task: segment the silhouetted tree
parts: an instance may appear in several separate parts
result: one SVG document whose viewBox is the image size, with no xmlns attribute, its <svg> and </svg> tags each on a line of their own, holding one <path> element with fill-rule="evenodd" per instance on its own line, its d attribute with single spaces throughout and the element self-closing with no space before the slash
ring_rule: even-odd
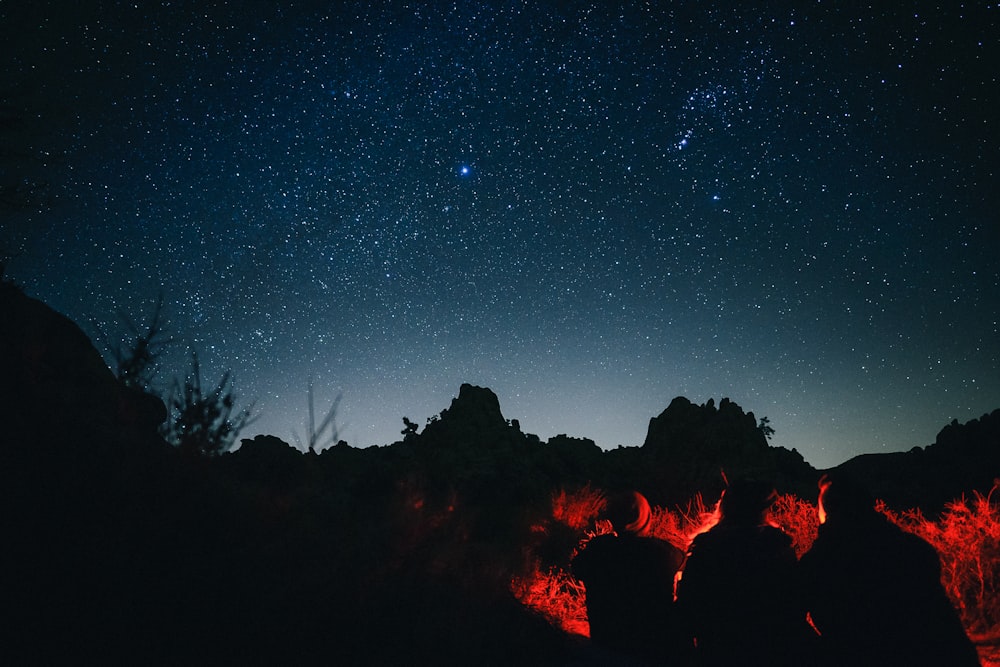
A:
<svg viewBox="0 0 1000 667">
<path fill-rule="evenodd" d="M 97 326 L 105 345 L 110 352 L 114 365 L 113 371 L 118 379 L 127 387 L 148 391 L 158 369 L 158 363 L 165 346 L 171 342 L 166 332 L 163 316 L 163 297 L 161 292 L 148 323 L 143 330 L 128 317 L 120 313 L 120 318 L 128 329 L 129 342 L 122 342 L 112 345 L 108 336 Z"/>
<path fill-rule="evenodd" d="M 203 390 L 200 375 L 200 366 L 196 352 L 192 351 L 192 368 L 182 384 L 175 378 L 170 394 L 166 402 L 169 414 L 163 433 L 165 439 L 183 451 L 211 456 L 222 454 L 230 450 L 239 432 L 253 421 L 252 404 L 233 415 L 235 397 L 229 384 L 230 372 L 224 373 L 217 386 L 207 393 Z"/>
<path fill-rule="evenodd" d="M 760 418 L 758 428 L 759 431 L 769 440 L 774 436 L 775 430 L 770 424 L 770 419 L 766 416 Z"/>
<path fill-rule="evenodd" d="M 405 416 L 402 419 L 404 423 L 404 429 L 400 431 L 404 437 L 404 441 L 415 437 L 420 426 Z"/>
</svg>

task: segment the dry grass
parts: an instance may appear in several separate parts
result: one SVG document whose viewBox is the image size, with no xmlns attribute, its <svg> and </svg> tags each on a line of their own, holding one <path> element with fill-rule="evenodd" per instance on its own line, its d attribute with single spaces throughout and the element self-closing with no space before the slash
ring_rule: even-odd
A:
<svg viewBox="0 0 1000 667">
<path fill-rule="evenodd" d="M 526 577 L 514 577 L 510 588 L 521 603 L 541 614 L 551 623 L 567 632 L 589 636 L 585 599 L 585 587 L 567 571 L 567 562 L 565 568 L 556 566 L 545 569 L 536 566 Z M 575 491 L 560 490 L 552 495 L 552 520 L 578 530 L 579 549 L 595 536 L 611 532 L 610 522 L 597 518 L 606 505 L 605 493 L 588 485 Z M 706 507 L 700 495 L 691 500 L 684 509 L 670 510 L 656 506 L 652 507 L 651 534 L 685 551 L 695 536 L 709 529 L 719 521 L 718 503 Z"/>
<path fill-rule="evenodd" d="M 607 498 L 602 491 L 594 489 L 588 484 L 583 487 L 574 491 L 569 491 L 562 489 L 552 494 L 552 519 L 576 530 L 584 530 L 607 505 Z"/>
<path fill-rule="evenodd" d="M 970 636 L 1000 639 L 1000 503 L 992 498 L 1000 485 L 998 481 L 987 496 L 976 491 L 971 499 L 963 497 L 948 504 L 938 520 L 928 520 L 918 509 L 896 514 L 880 506 L 880 511 L 900 527 L 921 537 L 933 545 L 940 555 L 942 564 L 942 583 L 959 612 Z"/>
<path fill-rule="evenodd" d="M 955 605 L 970 636 L 977 640 L 984 666 L 1000 667 L 1000 503 L 1000 480 L 988 494 L 974 493 L 972 498 L 961 498 L 948 504 L 938 520 L 927 519 L 918 509 L 895 514 L 880 503 L 878 509 L 900 527 L 925 539 L 936 548 L 942 560 L 942 582 Z M 566 569 L 556 566 L 543 571 L 537 567 L 526 577 L 515 578 L 510 587 L 521 602 L 542 614 L 554 625 L 570 633 L 588 635 L 584 588 Z M 669 509 L 656 506 L 652 508 L 652 534 L 686 551 L 694 537 L 712 527 L 718 520 L 718 503 L 707 505 L 698 495 L 684 508 Z M 603 491 L 587 486 L 574 492 L 560 491 L 552 496 L 553 519 L 578 531 L 581 547 L 590 537 L 610 531 L 609 523 L 597 519 L 606 502 Z M 790 494 L 778 497 L 769 519 L 791 536 L 796 555 L 800 557 L 809 549 L 816 537 L 819 525 L 815 505 Z"/>
<path fill-rule="evenodd" d="M 719 522 L 720 516 L 719 505 L 718 501 L 710 505 L 706 505 L 701 495 L 697 494 L 683 509 L 679 507 L 674 510 L 657 506 L 652 506 L 651 535 L 669 542 L 674 546 L 686 553 L 691 543 L 697 535 L 706 532 Z"/>
<path fill-rule="evenodd" d="M 570 634 L 577 634 L 589 637 L 589 624 L 587 618 L 583 584 L 561 568 L 554 567 L 544 572 L 537 569 L 527 577 L 515 578 L 511 585 L 512 591 L 521 603 L 541 614 L 554 626 Z"/>
<path fill-rule="evenodd" d="M 802 500 L 793 494 L 786 494 L 778 497 L 771 509 L 770 519 L 773 524 L 779 527 L 792 538 L 792 546 L 798 558 L 808 551 L 818 534 L 819 523 L 816 506 L 810 502 Z"/>
</svg>

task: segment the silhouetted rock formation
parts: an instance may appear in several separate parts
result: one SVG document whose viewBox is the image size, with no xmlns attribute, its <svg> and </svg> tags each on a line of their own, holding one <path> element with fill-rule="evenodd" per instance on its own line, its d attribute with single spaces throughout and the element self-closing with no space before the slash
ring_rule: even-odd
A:
<svg viewBox="0 0 1000 667">
<path fill-rule="evenodd" d="M 571 437 L 564 434 L 559 434 L 549 439 L 539 451 L 536 458 L 536 466 L 552 480 L 566 486 L 579 486 L 585 483 L 596 481 L 596 476 L 606 463 L 606 454 L 592 439 Z"/>
<path fill-rule="evenodd" d="M 404 663 L 429 659 L 442 664 L 504 664 L 557 662 L 565 656 L 565 637 L 516 603 L 509 589 L 511 578 L 535 566 L 531 553 L 562 566 L 580 537 L 568 527 L 560 534 L 552 519 L 553 491 L 586 485 L 608 492 L 638 488 L 656 505 L 675 505 L 700 492 L 712 501 L 723 484 L 719 473 L 776 480 L 779 489 L 814 499 L 817 473 L 795 452 L 769 446 L 752 413 L 725 399 L 700 406 L 680 397 L 652 421 L 644 446 L 603 451 L 590 440 L 559 435 L 544 443 L 504 417 L 497 396 L 488 389 L 463 384 L 452 404 L 420 432 L 413 427 L 399 443 L 361 450 L 341 443 L 320 453 L 298 451 L 273 435 L 244 440 L 239 451 L 212 458 L 183 456 L 155 433 L 166 412 L 160 399 L 123 389 L 79 327 L 47 306 L 0 281 L 0 501 L 7 510 L 0 519 L 8 564 L 0 572 L 0 589 L 16 618 L 6 626 L 4 654 L 12 663 L 60 663 L 94 654 L 111 663 L 199 664 L 224 661 L 272 664 L 294 658 L 361 664 Z M 932 447 L 886 458 L 860 457 L 843 465 L 886 496 L 925 506 L 922 487 L 947 500 L 973 488 L 985 489 L 997 470 L 999 410 L 977 421 L 945 427 Z"/>
<path fill-rule="evenodd" d="M 116 439 L 124 437 L 157 441 L 156 429 L 168 414 L 160 398 L 126 387 L 116 379 L 88 338 L 76 324 L 41 302 L 26 296 L 18 287 L 0 281 L 0 403 L 5 409 L 5 429 L 9 435 L 15 433 L 36 435 L 59 430 L 66 436 L 77 437 L 81 432 Z"/>
<path fill-rule="evenodd" d="M 974 490 L 987 493 L 1000 475 L 1000 408 L 964 424 L 954 421 L 939 432 L 934 443 L 925 448 L 915 447 L 907 452 L 859 455 L 832 469 L 848 476 L 863 484 L 891 507 L 897 510 L 920 507 L 930 514 L 940 511 L 945 503 Z"/>
<path fill-rule="evenodd" d="M 505 431 L 511 426 L 503 416 L 498 398 L 492 390 L 465 383 L 460 386 L 459 395 L 453 399 L 450 407 L 442 411 L 439 419 L 428 424 L 424 432 L 425 437 L 442 437 L 456 440 L 464 436 L 477 438 Z"/>
<path fill-rule="evenodd" d="M 630 478 L 641 480 L 643 492 L 655 503 L 670 506 L 685 502 L 697 493 L 702 493 L 708 502 L 717 499 L 725 485 L 723 476 L 766 479 L 775 483 L 781 492 L 798 492 L 815 487 L 816 472 L 797 451 L 770 446 L 753 413 L 746 413 L 735 403 L 726 398 L 722 399 L 717 408 L 713 399 L 699 406 L 682 397 L 678 397 L 658 416 L 651 419 L 644 444 L 636 452 L 623 448 L 609 452 L 609 459 L 621 459 L 615 467 Z"/>
</svg>

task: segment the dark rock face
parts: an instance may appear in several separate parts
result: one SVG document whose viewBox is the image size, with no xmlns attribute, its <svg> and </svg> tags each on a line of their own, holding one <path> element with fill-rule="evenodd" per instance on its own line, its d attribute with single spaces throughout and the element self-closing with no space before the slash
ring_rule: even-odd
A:
<svg viewBox="0 0 1000 667">
<path fill-rule="evenodd" d="M 883 454 L 866 454 L 855 457 L 831 470 L 856 480 L 894 509 L 923 508 L 928 514 L 940 511 L 944 504 L 963 494 L 975 490 L 985 493 L 989 491 L 1000 476 L 1000 408 L 964 424 L 954 421 L 939 432 L 934 443 L 925 448 L 915 447 L 909 451 Z"/>
<path fill-rule="evenodd" d="M 818 474 L 796 451 L 770 446 L 753 413 L 745 413 L 740 406 L 725 397 L 717 405 L 711 398 L 703 405 L 694 404 L 684 397 L 678 397 L 658 416 L 651 419 L 644 444 L 638 451 L 616 450 L 608 453 L 610 459 L 621 459 L 624 476 L 642 480 L 643 492 L 655 503 L 667 506 L 685 502 L 699 492 L 709 503 L 719 497 L 726 484 L 726 479 L 751 478 L 774 483 L 780 492 L 792 492 L 808 497 L 814 488 Z"/>
<path fill-rule="evenodd" d="M 643 448 L 662 450 L 665 454 L 687 458 L 713 456 L 750 458 L 764 454 L 768 448 L 766 438 L 760 430 L 753 413 L 744 413 L 740 407 L 727 398 L 722 398 L 717 409 L 712 399 L 699 407 L 683 397 L 676 397 L 660 415 L 651 419 Z"/>
<path fill-rule="evenodd" d="M 463 437 L 477 439 L 483 436 L 494 434 L 513 428 L 503 416 L 498 398 L 492 390 L 468 384 L 461 384 L 458 397 L 453 399 L 450 407 L 442 411 L 439 419 L 428 425 L 423 434 L 430 439 L 442 437 L 457 438 Z"/>
<path fill-rule="evenodd" d="M 156 427 L 167 417 L 166 409 L 161 399 L 136 390 L 128 389 L 118 382 L 88 338 L 76 324 L 41 302 L 26 296 L 13 285 L 0 284 L 0 398 L 7 416 L 6 428 L 18 432 L 64 428 L 75 436 L 84 433 L 108 437 L 127 436 L 156 439 Z"/>
<path fill-rule="evenodd" d="M 405 440 L 403 444 L 413 447 L 414 461 L 434 486 L 482 496 L 484 500 L 503 502 L 498 498 L 487 497 L 499 495 L 501 487 L 511 491 L 515 485 L 522 492 L 532 494 L 543 492 L 533 464 L 541 446 L 537 438 L 523 434 L 518 426 L 504 418 L 497 395 L 487 388 L 463 384 L 450 406 L 428 424 L 422 433 Z"/>
</svg>

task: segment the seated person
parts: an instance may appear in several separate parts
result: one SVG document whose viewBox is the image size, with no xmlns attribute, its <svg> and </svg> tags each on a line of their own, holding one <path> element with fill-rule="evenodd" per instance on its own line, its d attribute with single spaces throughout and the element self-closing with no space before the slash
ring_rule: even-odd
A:
<svg viewBox="0 0 1000 667">
<path fill-rule="evenodd" d="M 875 499 L 865 489 L 846 478 L 832 479 L 826 475 L 820 480 L 819 511 L 821 523 L 817 539 L 800 561 L 804 602 L 821 636 L 822 653 L 829 664 L 934 666 L 979 666 L 979 658 L 941 584 L 941 562 L 935 549 L 924 540 L 897 527 L 875 509 Z"/>
<path fill-rule="evenodd" d="M 678 607 L 690 635 L 695 640 L 698 665 L 767 665 L 772 666 L 809 664 L 802 654 L 815 634 L 808 625 L 804 608 L 800 606 L 795 581 L 797 562 L 791 540 L 782 530 L 768 522 L 768 511 L 778 495 L 771 484 L 754 481 L 734 481 L 726 490 L 721 501 L 721 518 L 718 524 L 692 541 L 677 590 Z"/>
<path fill-rule="evenodd" d="M 675 575 L 683 561 L 683 553 L 666 541 L 649 536 L 651 512 L 648 500 L 639 492 L 629 492 L 610 498 L 606 513 L 615 533 L 593 537 L 572 562 L 572 573 L 584 583 L 586 591 L 586 604 L 592 642 L 624 660 L 626 656 L 635 660 L 637 664 L 675 661 L 682 650 L 673 616 L 673 584 Z"/>
</svg>

